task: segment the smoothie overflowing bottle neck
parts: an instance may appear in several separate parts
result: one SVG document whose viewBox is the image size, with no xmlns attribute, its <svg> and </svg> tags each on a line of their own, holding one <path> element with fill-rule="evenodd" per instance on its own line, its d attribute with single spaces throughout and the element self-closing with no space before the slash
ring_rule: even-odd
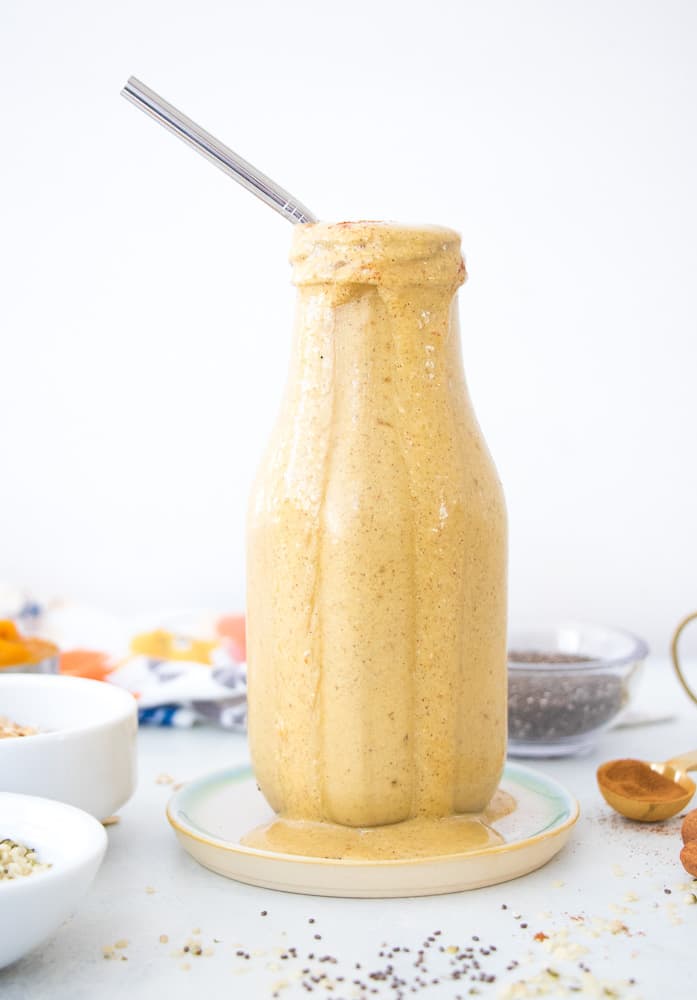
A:
<svg viewBox="0 0 697 1000">
<path fill-rule="evenodd" d="M 458 233 L 442 227 L 412 227 L 376 222 L 301 225 L 294 230 L 291 257 L 294 282 L 298 288 L 295 352 L 289 387 L 291 394 L 299 384 L 333 394 L 340 425 L 350 415 L 341 412 L 351 395 L 368 420 L 382 426 L 396 426 L 390 410 L 405 406 L 415 379 L 423 381 L 433 394 L 443 380 L 462 373 L 455 296 L 466 275 Z"/>
<path fill-rule="evenodd" d="M 294 231 L 290 259 L 293 266 L 293 281 L 299 287 L 325 284 L 340 285 L 372 285 L 390 288 L 409 286 L 439 286 L 452 294 L 465 279 L 466 273 L 460 250 L 460 237 L 455 231 L 442 227 L 412 227 L 380 222 L 344 222 L 340 223 L 320 223 L 297 226 Z"/>
</svg>

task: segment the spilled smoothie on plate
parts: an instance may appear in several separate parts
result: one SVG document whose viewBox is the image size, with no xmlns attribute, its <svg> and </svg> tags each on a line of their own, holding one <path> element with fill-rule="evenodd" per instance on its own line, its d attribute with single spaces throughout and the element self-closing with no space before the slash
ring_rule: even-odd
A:
<svg viewBox="0 0 697 1000">
<path fill-rule="evenodd" d="M 298 296 L 293 357 L 284 403 L 251 497 L 248 524 L 248 638 L 250 747 L 257 782 L 279 818 L 246 836 L 243 843 L 271 850 L 320 857 L 398 858 L 457 853 L 501 840 L 487 824 L 512 809 L 511 799 L 497 789 L 504 765 L 506 740 L 506 516 L 501 486 L 469 401 L 461 361 L 456 292 L 466 276 L 457 233 L 445 228 L 359 222 L 295 226 L 291 257 Z"/>
</svg>

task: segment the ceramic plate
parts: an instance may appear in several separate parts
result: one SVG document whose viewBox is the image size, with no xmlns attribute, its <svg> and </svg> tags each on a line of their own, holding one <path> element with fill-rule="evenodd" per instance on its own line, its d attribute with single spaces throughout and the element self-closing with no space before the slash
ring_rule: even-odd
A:
<svg viewBox="0 0 697 1000">
<path fill-rule="evenodd" d="M 274 816 L 257 787 L 251 769 L 229 769 L 192 781 L 177 792 L 168 803 L 167 816 L 183 846 L 198 862 L 216 873 L 248 884 L 304 894 L 370 898 L 434 895 L 477 888 L 514 879 L 541 867 L 562 849 L 579 815 L 578 803 L 561 785 L 537 771 L 519 764 L 507 763 L 501 787 L 515 797 L 518 807 L 515 812 L 492 824 L 505 839 L 505 843 L 469 853 L 410 860 L 384 861 L 332 860 L 273 853 L 244 846 L 239 842 L 243 835 Z"/>
</svg>

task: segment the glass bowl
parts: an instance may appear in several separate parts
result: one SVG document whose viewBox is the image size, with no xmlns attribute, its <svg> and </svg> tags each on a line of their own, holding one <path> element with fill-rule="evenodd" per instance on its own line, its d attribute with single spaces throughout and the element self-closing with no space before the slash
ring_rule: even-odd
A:
<svg viewBox="0 0 697 1000">
<path fill-rule="evenodd" d="M 508 640 L 508 754 L 515 757 L 559 757 L 590 751 L 601 734 L 616 722 L 629 703 L 649 649 L 642 639 L 626 631 L 602 626 L 569 623 L 553 626 L 542 626 L 513 630 Z"/>
</svg>

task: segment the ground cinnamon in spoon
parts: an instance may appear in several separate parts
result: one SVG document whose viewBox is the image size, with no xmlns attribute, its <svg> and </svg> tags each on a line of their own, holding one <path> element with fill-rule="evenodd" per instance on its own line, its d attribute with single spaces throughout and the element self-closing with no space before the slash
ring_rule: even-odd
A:
<svg viewBox="0 0 697 1000">
<path fill-rule="evenodd" d="M 622 759 L 617 761 L 603 774 L 603 784 L 615 794 L 634 799 L 661 802 L 666 802 L 678 799 L 685 795 L 684 789 L 675 782 L 650 768 L 648 764 L 640 760 Z"/>
</svg>

